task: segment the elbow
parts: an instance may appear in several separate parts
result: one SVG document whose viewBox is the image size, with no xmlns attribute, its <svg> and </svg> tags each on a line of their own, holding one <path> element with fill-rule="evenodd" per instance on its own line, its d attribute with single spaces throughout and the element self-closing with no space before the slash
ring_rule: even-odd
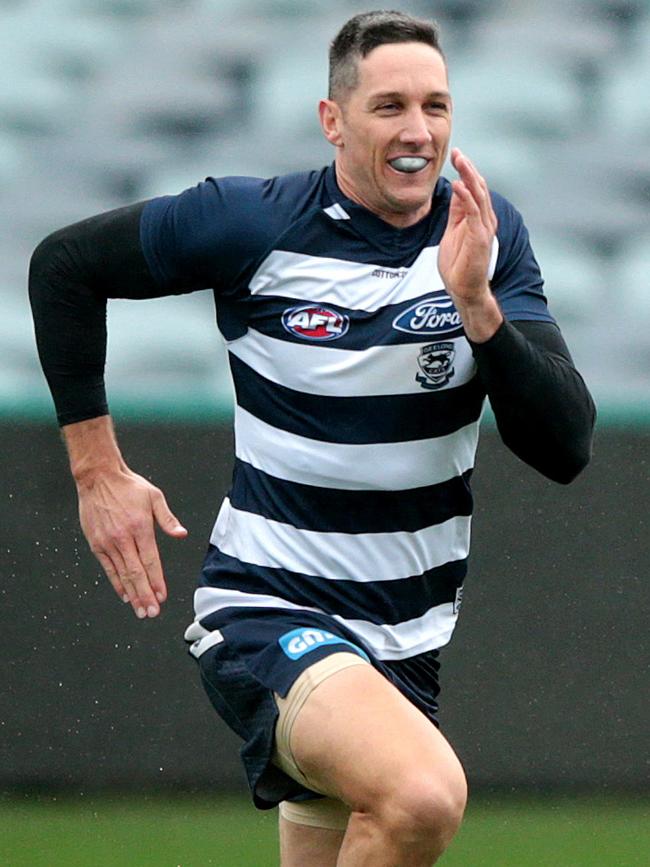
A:
<svg viewBox="0 0 650 867">
<path fill-rule="evenodd" d="M 568 485 L 581 474 L 591 461 L 593 448 L 593 423 L 589 431 L 580 443 L 576 443 L 574 447 L 570 452 L 569 459 L 567 462 L 567 470 L 564 476 L 560 481 L 561 484 Z"/>
<path fill-rule="evenodd" d="M 553 468 L 553 473 L 546 473 L 548 478 L 557 483 L 565 486 L 570 484 L 579 476 L 589 463 L 591 458 L 591 450 L 578 452 L 576 449 L 571 454 L 567 455 L 563 464 Z"/>
<path fill-rule="evenodd" d="M 590 462 L 592 454 L 592 425 L 586 426 L 580 435 L 546 438 L 542 440 L 531 437 L 524 447 L 521 441 L 509 441 L 508 437 L 502 436 L 505 444 L 523 461 L 549 480 L 562 485 L 568 485 L 575 480 Z"/>
<path fill-rule="evenodd" d="M 565 451 L 565 463 L 560 478 L 556 479 L 560 484 L 568 485 L 578 477 L 591 461 L 593 450 L 593 440 L 596 417 L 596 407 L 588 394 L 588 405 L 583 418 L 582 431 L 578 434 L 571 437 Z"/>
<path fill-rule="evenodd" d="M 593 438 L 593 419 L 581 436 L 572 438 L 570 442 L 565 442 L 562 447 L 558 447 L 558 455 L 546 471 L 541 470 L 546 477 L 555 482 L 562 485 L 569 485 L 580 475 L 590 462 L 592 456 Z"/>
<path fill-rule="evenodd" d="M 540 460 L 539 456 L 518 455 L 522 460 L 550 481 L 565 486 L 573 482 L 585 468 L 589 462 L 591 454 L 576 450 L 565 450 L 561 455 L 557 454 L 552 459 Z"/>
</svg>

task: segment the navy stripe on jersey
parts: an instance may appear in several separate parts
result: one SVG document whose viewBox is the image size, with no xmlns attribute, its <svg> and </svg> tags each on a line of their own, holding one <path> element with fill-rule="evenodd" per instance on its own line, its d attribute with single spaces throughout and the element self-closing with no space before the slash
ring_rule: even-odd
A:
<svg viewBox="0 0 650 867">
<path fill-rule="evenodd" d="M 433 288 L 423 296 L 396 304 L 387 305 L 378 311 L 351 310 L 332 303 L 322 304 L 312 304 L 313 308 L 323 307 L 342 316 L 347 326 L 347 332 L 326 343 L 332 349 L 362 350 L 379 345 L 417 344 L 443 339 L 447 340 L 462 336 L 464 331 L 460 318 L 447 295 Z M 248 312 L 248 326 L 268 336 L 287 342 L 306 342 L 284 325 L 288 311 L 304 309 L 308 306 L 303 299 L 267 296 L 252 296 L 247 300 Z M 383 277 L 388 285 L 395 281 Z"/>
<path fill-rule="evenodd" d="M 377 216 L 348 200 L 341 205 L 354 218 L 350 220 L 335 220 L 323 210 L 308 213 L 294 223 L 285 234 L 279 236 L 274 245 L 277 249 L 317 256 L 380 265 L 386 267 L 408 267 L 414 262 L 422 248 L 438 243 L 444 231 L 447 218 L 446 208 L 436 202 L 430 213 L 417 224 L 397 231 Z"/>
<path fill-rule="evenodd" d="M 469 516 L 472 511 L 472 496 L 470 488 L 471 470 L 440 484 L 400 491 L 370 491 L 331 489 L 296 483 L 276 478 L 236 458 L 230 501 L 234 508 L 254 513 L 275 521 L 288 523 L 297 528 L 325 532 L 356 533 L 415 532 L 426 527 L 441 523 L 459 515 Z"/>
<path fill-rule="evenodd" d="M 421 575 L 391 581 L 365 582 L 338 580 L 334 581 L 277 568 L 257 566 L 228 556 L 212 545 L 208 552 L 199 583 L 200 587 L 214 587 L 252 594 L 275 595 L 296 605 L 317 608 L 322 611 L 348 619 L 358 619 L 377 624 L 396 624 L 420 617 L 434 606 L 454 601 L 467 571 L 466 560 L 454 561 L 432 569 Z"/>
<path fill-rule="evenodd" d="M 274 427 L 309 439 L 344 444 L 394 443 L 446 436 L 475 421 L 480 417 L 484 394 L 478 376 L 459 387 L 436 392 L 423 390 L 422 394 L 361 397 L 326 397 L 299 392 L 271 382 L 257 373 L 233 354 L 228 353 L 236 392 L 238 405 L 262 421 Z"/>
</svg>

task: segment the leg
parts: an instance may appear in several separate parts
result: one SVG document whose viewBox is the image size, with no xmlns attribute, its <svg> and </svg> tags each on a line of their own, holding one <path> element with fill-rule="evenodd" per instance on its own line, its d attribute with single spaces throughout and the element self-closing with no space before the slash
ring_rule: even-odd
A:
<svg viewBox="0 0 650 867">
<path fill-rule="evenodd" d="M 350 815 L 350 809 L 341 802 L 328 798 L 298 802 L 281 802 L 280 807 L 280 846 L 282 867 L 335 867 Z M 289 776 L 308 787 L 307 782 L 293 759 L 290 743 L 292 729 L 296 718 L 308 697 L 318 685 L 338 671 L 353 665 L 369 665 L 357 655 L 339 651 L 314 664 L 299 677 L 285 698 L 275 695 L 279 711 L 275 735 L 276 745 L 274 760 Z"/>
<path fill-rule="evenodd" d="M 290 745 L 295 762 L 313 788 L 348 804 L 352 811 L 337 862 L 338 867 L 429 867 L 446 848 L 460 824 L 466 800 L 466 783 L 460 763 L 447 742 L 434 726 L 371 666 L 355 666 L 335 673 L 313 690 L 298 713 L 292 728 Z"/>
<path fill-rule="evenodd" d="M 298 823 L 291 821 L 281 814 L 280 819 L 280 850 L 282 867 L 336 867 L 339 852 L 344 836 L 344 831 Z"/>
</svg>

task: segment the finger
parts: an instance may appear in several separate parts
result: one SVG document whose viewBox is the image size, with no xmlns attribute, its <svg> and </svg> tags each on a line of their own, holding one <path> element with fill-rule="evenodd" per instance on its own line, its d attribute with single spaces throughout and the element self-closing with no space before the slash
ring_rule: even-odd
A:
<svg viewBox="0 0 650 867">
<path fill-rule="evenodd" d="M 150 586 L 158 602 L 161 603 L 165 601 L 167 597 L 167 591 L 160 557 L 153 533 L 135 539 L 140 560 L 146 572 Z"/>
<path fill-rule="evenodd" d="M 129 596 L 119 577 L 117 569 L 109 556 L 103 552 L 95 551 L 94 553 L 108 578 L 113 588 L 122 601 L 126 603 L 130 601 Z"/>
<path fill-rule="evenodd" d="M 471 160 L 458 150 L 456 162 L 459 174 L 478 203 L 483 223 L 492 234 L 496 233 L 498 221 L 492 205 L 492 198 L 486 181 Z"/>
<path fill-rule="evenodd" d="M 464 174 L 466 175 L 470 169 L 470 161 L 459 148 L 455 148 L 452 152 L 452 165 L 462 178 Z"/>
<path fill-rule="evenodd" d="M 137 617 L 142 619 L 148 616 L 155 617 L 159 612 L 159 606 L 149 582 L 148 576 L 140 557 L 134 540 L 132 538 L 123 541 L 120 547 L 120 552 L 124 561 L 124 572 L 120 571 L 120 578 L 126 590 Z"/>
<path fill-rule="evenodd" d="M 155 519 L 163 531 L 169 535 L 179 538 L 183 538 L 189 534 L 187 530 L 174 515 L 169 508 L 165 498 L 161 491 L 157 490 L 152 495 L 152 506 Z"/>
<path fill-rule="evenodd" d="M 454 154 L 453 164 L 460 176 L 461 180 L 465 183 L 476 199 L 479 204 L 488 196 L 488 189 L 485 181 L 469 158 L 463 153 L 459 149 L 455 149 Z"/>
<path fill-rule="evenodd" d="M 136 587 L 130 578 L 128 567 L 120 549 L 116 547 L 107 547 L 103 555 L 111 562 L 116 572 L 117 577 L 124 590 L 123 600 L 131 604 L 133 610 L 140 619 L 146 615 L 146 612 L 140 601 Z M 141 615 L 140 608 L 145 613 Z"/>
<path fill-rule="evenodd" d="M 160 612 L 160 606 L 149 581 L 149 577 L 134 543 L 132 550 L 127 551 L 125 558 L 126 574 L 121 576 L 123 585 L 131 584 L 137 596 L 138 604 L 134 608 L 137 617 L 141 619 L 148 617 L 157 617 Z"/>
<path fill-rule="evenodd" d="M 464 154 L 460 153 L 455 163 L 461 179 L 475 200 L 478 206 L 482 217 L 486 226 L 491 226 L 491 204 L 488 189 L 486 183 L 473 164 Z"/>
<path fill-rule="evenodd" d="M 452 206 L 455 211 L 460 211 L 463 218 L 482 224 L 481 216 L 479 207 L 474 197 L 464 182 L 459 180 L 452 181 L 452 186 L 455 202 L 452 198 Z"/>
<path fill-rule="evenodd" d="M 487 225 L 494 231 L 496 231 L 498 221 L 492 205 L 491 195 L 485 178 L 481 175 L 472 161 L 466 157 L 467 162 L 472 170 L 482 192 L 481 205 L 481 211 Z"/>
</svg>

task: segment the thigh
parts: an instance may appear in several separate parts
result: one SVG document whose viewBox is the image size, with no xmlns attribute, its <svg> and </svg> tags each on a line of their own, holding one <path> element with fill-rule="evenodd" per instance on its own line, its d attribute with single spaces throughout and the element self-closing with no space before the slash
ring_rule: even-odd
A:
<svg viewBox="0 0 650 867">
<path fill-rule="evenodd" d="M 316 790 L 343 801 L 354 811 L 372 812 L 378 802 L 387 796 L 402 791 L 412 791 L 424 781 L 428 787 L 439 786 L 441 793 L 462 796 L 466 781 L 461 765 L 450 745 L 431 721 L 378 672 L 370 666 L 356 666 L 338 672 L 319 685 L 308 697 L 296 718 L 291 733 L 291 749 L 296 762 L 309 784 Z"/>
<path fill-rule="evenodd" d="M 345 652 L 336 652 L 316 662 L 304 671 L 298 677 L 285 697 L 275 694 L 275 699 L 278 709 L 278 717 L 275 730 L 275 747 L 273 762 L 290 777 L 307 789 L 313 789 L 304 776 L 293 755 L 291 741 L 293 726 L 298 715 L 311 694 L 323 682 L 338 672 L 355 665 L 369 667 L 369 663 L 356 654 Z M 293 815 L 284 815 L 295 822 L 326 827 L 345 828 L 350 810 L 346 811 L 345 821 L 342 821 L 341 811 L 335 811 L 327 804 L 316 801 L 301 803 L 283 802 Z M 317 822 L 318 817 L 326 823 Z"/>
</svg>

